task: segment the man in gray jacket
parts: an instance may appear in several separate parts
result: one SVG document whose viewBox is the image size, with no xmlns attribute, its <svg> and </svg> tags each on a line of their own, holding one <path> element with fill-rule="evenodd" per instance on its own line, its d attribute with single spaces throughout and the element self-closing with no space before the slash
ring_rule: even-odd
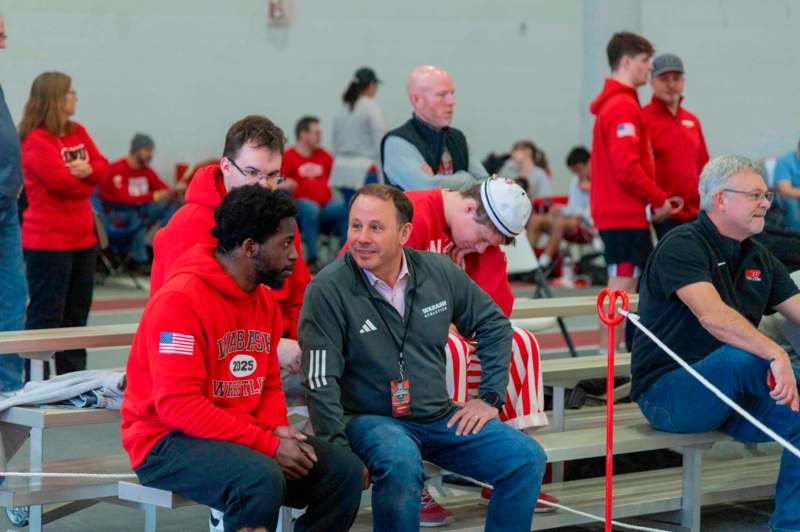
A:
<svg viewBox="0 0 800 532">
<path fill-rule="evenodd" d="M 510 323 L 490 297 L 469 279 L 448 257 L 402 247 L 410 236 L 413 208 L 406 196 L 396 189 L 385 185 L 368 185 L 355 194 L 351 206 L 348 235 L 349 251 L 322 271 L 307 288 L 299 328 L 304 378 L 312 424 L 318 436 L 351 448 L 364 462 L 375 484 L 372 495 L 374 530 L 417 530 L 423 477 L 422 459 L 495 486 L 487 514 L 486 530 L 529 531 L 546 461 L 542 448 L 532 439 L 497 420 L 505 393 L 512 336 Z M 482 369 L 479 397 L 462 404 L 453 404 L 446 389 L 444 349 L 451 323 L 474 336 Z"/>
</svg>

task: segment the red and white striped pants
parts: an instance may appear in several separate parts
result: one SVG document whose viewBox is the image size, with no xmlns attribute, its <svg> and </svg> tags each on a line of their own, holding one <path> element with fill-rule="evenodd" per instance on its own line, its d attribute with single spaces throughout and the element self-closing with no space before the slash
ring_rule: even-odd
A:
<svg viewBox="0 0 800 532">
<path fill-rule="evenodd" d="M 540 364 L 539 346 L 533 334 L 525 329 L 514 328 L 514 333 L 509 371 L 509 378 L 504 406 L 499 416 L 502 421 L 519 430 L 547 425 L 548 421 L 544 410 L 544 394 Z M 452 399 L 457 402 L 465 402 L 470 398 L 476 397 L 481 378 L 481 366 L 478 357 L 469 353 L 469 346 L 462 337 L 450 334 L 445 352 L 447 364 L 447 387 Z"/>
</svg>

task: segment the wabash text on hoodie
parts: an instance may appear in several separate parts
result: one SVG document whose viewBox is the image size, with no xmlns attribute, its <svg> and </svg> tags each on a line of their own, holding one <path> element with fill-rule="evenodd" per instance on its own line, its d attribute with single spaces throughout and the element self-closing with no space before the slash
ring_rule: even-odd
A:
<svg viewBox="0 0 800 532">
<path fill-rule="evenodd" d="M 277 349 L 282 330 L 280 311 L 272 292 L 261 284 L 252 292 L 244 292 L 215 258 L 213 246 L 195 246 L 176 262 L 167 283 L 152 297 L 144 312 L 131 349 L 127 367 L 127 387 L 122 406 L 122 442 L 134 468 L 142 463 L 150 449 L 166 434 L 177 430 L 191 437 L 231 441 L 273 457 L 280 439 L 271 432 L 274 428 L 288 423 L 285 398 L 281 383 Z"/>
</svg>

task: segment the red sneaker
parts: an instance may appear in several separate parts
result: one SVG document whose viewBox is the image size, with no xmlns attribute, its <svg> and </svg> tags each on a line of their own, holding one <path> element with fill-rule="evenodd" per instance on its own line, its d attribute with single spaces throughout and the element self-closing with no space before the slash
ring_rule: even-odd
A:
<svg viewBox="0 0 800 532">
<path fill-rule="evenodd" d="M 421 498 L 420 515 L 419 513 L 420 523 L 420 527 L 429 528 L 445 526 L 453 521 L 453 514 L 444 508 L 436 502 L 425 487 L 423 487 Z"/>
<path fill-rule="evenodd" d="M 481 489 L 481 498 L 479 502 L 480 505 L 488 505 L 492 494 L 492 489 L 485 487 Z M 537 502 L 535 508 L 535 513 L 544 513 L 556 511 L 556 508 Z M 540 492 L 539 499 L 559 504 L 560 502 L 557 498 L 544 492 Z"/>
</svg>

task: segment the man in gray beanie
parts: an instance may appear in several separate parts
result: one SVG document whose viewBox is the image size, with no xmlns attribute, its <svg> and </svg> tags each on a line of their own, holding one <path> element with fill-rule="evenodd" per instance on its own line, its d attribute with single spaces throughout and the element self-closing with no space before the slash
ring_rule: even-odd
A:
<svg viewBox="0 0 800 532">
<path fill-rule="evenodd" d="M 153 139 L 145 133 L 136 133 L 132 139 L 128 155 L 109 165 L 107 177 L 100 186 L 100 199 L 113 229 L 131 229 L 130 259 L 133 267 L 136 271 L 146 272 L 149 259 L 146 249 L 146 234 L 154 226 L 161 227 L 166 224 L 177 208 L 182 192 L 176 188 L 170 188 L 150 166 L 155 146 Z M 111 231 L 112 240 L 115 231 Z"/>
</svg>

